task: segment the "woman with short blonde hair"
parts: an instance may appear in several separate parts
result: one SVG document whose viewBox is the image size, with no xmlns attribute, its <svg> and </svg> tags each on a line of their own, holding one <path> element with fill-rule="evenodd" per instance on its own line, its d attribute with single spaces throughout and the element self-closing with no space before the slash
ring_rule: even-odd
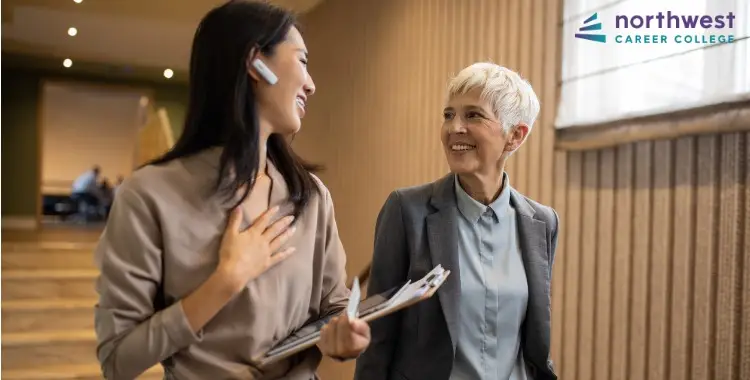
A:
<svg viewBox="0 0 750 380">
<path fill-rule="evenodd" d="M 471 379 L 476 380 L 556 380 L 550 359 L 550 281 L 558 234 L 558 218 L 555 211 L 528 198 L 512 188 L 504 166 L 509 156 L 522 146 L 541 108 L 531 85 L 510 69 L 491 63 L 476 63 L 460 71 L 448 85 L 441 139 L 451 173 L 435 182 L 392 192 L 382 208 L 376 224 L 375 247 L 368 293 L 377 294 L 399 285 L 408 279 L 419 279 L 438 263 L 452 272 L 435 297 L 385 318 L 372 322 L 372 343 L 357 362 L 357 380 L 384 379 L 437 380 Z"/>
</svg>

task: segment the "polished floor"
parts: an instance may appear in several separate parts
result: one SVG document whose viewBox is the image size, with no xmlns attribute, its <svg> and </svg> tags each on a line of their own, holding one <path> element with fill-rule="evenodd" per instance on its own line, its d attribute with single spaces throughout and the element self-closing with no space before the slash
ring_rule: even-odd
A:
<svg viewBox="0 0 750 380">
<path fill-rule="evenodd" d="M 94 266 L 93 251 L 102 230 L 101 226 L 47 226 L 37 231 L 2 229 L 2 378 L 12 380 L 93 380 L 102 378 L 96 356 L 96 339 L 93 323 L 93 308 L 96 302 L 94 284 L 98 272 Z M 161 369 L 157 366 L 140 379 L 161 379 Z"/>
<path fill-rule="evenodd" d="M 103 225 L 95 224 L 97 225 L 81 225 L 77 226 L 65 225 L 45 225 L 39 230 L 11 230 L 3 228 L 1 233 L 3 243 L 10 242 L 58 242 L 62 241 L 67 242 L 96 242 L 98 239 L 103 229 Z"/>
</svg>

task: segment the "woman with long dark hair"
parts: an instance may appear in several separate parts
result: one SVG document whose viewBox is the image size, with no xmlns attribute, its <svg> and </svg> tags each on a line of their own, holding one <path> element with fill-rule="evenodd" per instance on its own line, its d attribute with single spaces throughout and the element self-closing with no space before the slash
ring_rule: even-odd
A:
<svg viewBox="0 0 750 380">
<path fill-rule="evenodd" d="M 101 274 L 96 284 L 100 299 L 96 307 L 97 352 L 106 379 L 132 379 L 160 362 L 170 379 L 313 379 L 322 353 L 339 359 L 356 358 L 369 344 L 369 326 L 360 320 L 336 318 L 325 328 L 319 346 L 262 369 L 256 360 L 271 347 L 308 322 L 341 312 L 350 295 L 345 283 L 345 256 L 337 231 L 330 194 L 311 170 L 290 148 L 286 139 L 299 130 L 308 97 L 316 90 L 307 70 L 307 50 L 291 13 L 268 4 L 246 1 L 231 1 L 208 12 L 200 24 L 194 38 L 190 67 L 190 100 L 184 132 L 171 151 L 135 172 L 120 188 L 95 254 Z"/>
</svg>

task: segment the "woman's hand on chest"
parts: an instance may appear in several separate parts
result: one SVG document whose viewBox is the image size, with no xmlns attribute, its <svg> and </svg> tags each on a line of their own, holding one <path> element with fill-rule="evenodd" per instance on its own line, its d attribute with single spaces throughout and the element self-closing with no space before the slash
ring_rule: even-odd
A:
<svg viewBox="0 0 750 380">
<path fill-rule="evenodd" d="M 244 286 L 287 258 L 295 251 L 294 246 L 279 250 L 293 235 L 296 227 L 290 225 L 295 220 L 293 216 L 284 217 L 269 225 L 270 220 L 278 211 L 278 207 L 274 207 L 264 212 L 247 230 L 240 231 L 242 216 L 242 208 L 237 208 L 231 212 L 219 251 L 219 261 L 217 270 L 236 291 L 240 291 Z"/>
</svg>

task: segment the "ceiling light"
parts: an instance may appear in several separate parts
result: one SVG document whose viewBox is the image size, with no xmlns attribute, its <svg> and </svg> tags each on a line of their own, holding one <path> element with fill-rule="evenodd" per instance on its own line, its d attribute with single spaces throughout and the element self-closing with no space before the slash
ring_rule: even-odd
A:
<svg viewBox="0 0 750 380">
<path fill-rule="evenodd" d="M 71 36 L 76 36 L 78 32 L 76 28 L 74 27 L 70 27 L 68 30 L 68 35 Z"/>
<path fill-rule="evenodd" d="M 71 67 L 73 63 L 74 62 L 70 59 L 65 59 L 63 62 L 63 66 L 67 68 Z"/>
<path fill-rule="evenodd" d="M 165 78 L 169 79 L 172 78 L 174 73 L 173 72 L 171 69 L 165 69 L 163 74 Z"/>
<path fill-rule="evenodd" d="M 78 4 L 82 3 L 83 0 L 74 0 L 74 2 Z"/>
</svg>

